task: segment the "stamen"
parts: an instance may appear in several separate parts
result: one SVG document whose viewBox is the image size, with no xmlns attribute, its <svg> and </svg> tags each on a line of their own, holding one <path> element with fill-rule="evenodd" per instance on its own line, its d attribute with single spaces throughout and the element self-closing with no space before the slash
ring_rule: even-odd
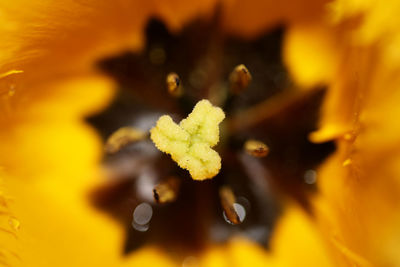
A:
<svg viewBox="0 0 400 267">
<path fill-rule="evenodd" d="M 221 205 L 227 218 L 231 223 L 236 225 L 237 224 L 241 223 L 241 220 L 238 213 L 237 213 L 234 205 L 236 201 L 235 195 L 234 194 L 229 186 L 223 186 L 219 189 L 219 193 L 221 204 Z"/>
<path fill-rule="evenodd" d="M 229 78 L 230 84 L 230 89 L 232 93 L 237 94 L 241 92 L 248 87 L 248 86 L 252 79 L 252 77 L 245 65 L 241 64 L 241 65 L 236 66 L 234 70 L 231 73 Z"/>
<path fill-rule="evenodd" d="M 175 201 L 177 197 L 179 190 L 180 186 L 180 182 L 178 178 L 174 177 L 170 177 L 166 181 L 159 183 L 161 184 L 156 185 L 153 191 L 155 201 L 160 204 L 169 203 Z"/>
<path fill-rule="evenodd" d="M 180 97 L 183 93 L 183 89 L 181 85 L 181 81 L 179 77 L 176 73 L 172 72 L 173 73 L 169 73 L 166 78 L 166 83 L 169 94 L 175 97 Z"/>
<path fill-rule="evenodd" d="M 313 90 L 303 91 L 287 89 L 282 92 L 266 99 L 261 102 L 231 116 L 227 123 L 228 123 L 231 132 L 238 132 L 244 129 L 250 128 L 269 119 L 273 118 L 282 112 L 299 103 L 305 103 L 316 96 L 322 92 L 322 90 Z"/>
<path fill-rule="evenodd" d="M 147 134 L 139 129 L 131 127 L 123 127 L 111 134 L 111 135 L 107 140 L 105 146 L 105 151 L 108 153 L 115 153 L 117 152 L 125 146 L 131 143 L 136 142 L 142 140 L 146 137 Z"/>
<path fill-rule="evenodd" d="M 244 147 L 245 151 L 250 155 L 256 157 L 265 157 L 269 153 L 269 149 L 267 145 L 260 141 L 251 139 L 245 142 Z"/>
</svg>

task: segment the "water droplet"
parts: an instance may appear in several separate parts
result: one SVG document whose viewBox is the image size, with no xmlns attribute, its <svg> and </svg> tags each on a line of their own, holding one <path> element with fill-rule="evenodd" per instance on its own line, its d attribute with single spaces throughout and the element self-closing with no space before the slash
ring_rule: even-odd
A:
<svg viewBox="0 0 400 267">
<path fill-rule="evenodd" d="M 139 204 L 135 209 L 133 213 L 133 219 L 132 226 L 137 230 L 142 232 L 147 231 L 149 227 L 149 223 L 151 219 L 153 214 L 153 210 L 151 206 L 147 203 L 143 203 Z"/>
<path fill-rule="evenodd" d="M 317 178 L 317 174 L 315 170 L 310 170 L 312 169 L 308 170 L 307 170 L 304 175 L 304 179 L 305 183 L 310 184 L 314 184 L 316 182 Z"/>
<path fill-rule="evenodd" d="M 246 210 L 242 205 L 238 203 L 234 203 L 234 207 L 238 215 L 241 222 L 243 222 L 246 216 Z"/>
<path fill-rule="evenodd" d="M 16 231 L 19 230 L 20 226 L 20 223 L 16 218 L 12 217 L 10 218 L 9 219 L 9 224 L 12 228 L 12 229 Z"/>
<path fill-rule="evenodd" d="M 140 232 L 146 232 L 149 228 L 149 224 L 143 225 L 135 224 L 137 223 L 133 222 L 132 225 L 134 228 L 136 230 Z"/>
<path fill-rule="evenodd" d="M 241 224 L 243 222 L 246 216 L 246 210 L 242 205 L 238 203 L 234 203 L 233 206 L 235 210 L 238 216 Z M 226 222 L 230 223 L 228 224 L 233 224 L 228 218 L 225 213 L 226 212 L 223 212 L 223 216 Z"/>
</svg>

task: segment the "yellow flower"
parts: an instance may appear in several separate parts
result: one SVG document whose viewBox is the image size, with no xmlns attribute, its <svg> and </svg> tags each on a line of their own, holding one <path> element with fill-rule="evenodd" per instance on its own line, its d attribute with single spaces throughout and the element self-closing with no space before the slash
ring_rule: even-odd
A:
<svg viewBox="0 0 400 267">
<path fill-rule="evenodd" d="M 306 212 L 291 200 L 283 200 L 284 210 L 272 235 L 269 251 L 247 239 L 236 237 L 222 245 L 211 244 L 198 253 L 196 263 L 202 266 L 275 266 L 400 265 L 397 255 L 400 239 L 397 227 L 398 180 L 397 114 L 399 54 L 397 48 L 400 41 L 399 20 L 395 19 L 400 7 L 397 2 L 359 1 L 336 1 L 328 3 L 321 0 L 299 1 L 285 0 L 278 3 L 274 1 L 102 1 L 18 1 L 0 1 L 0 30 L 2 37 L 0 48 L 0 168 L 1 187 L 0 196 L 0 264 L 11 266 L 172 266 L 181 265 L 174 257 L 156 244 L 146 245 L 126 256 L 122 254 L 126 232 L 118 223 L 94 207 L 88 199 L 91 192 L 104 183 L 105 174 L 101 167 L 102 143 L 99 135 L 84 119 L 103 110 L 111 103 L 118 82 L 98 69 L 96 62 L 127 50 L 140 51 L 145 46 L 145 27 L 151 16 L 163 20 L 171 32 L 178 33 L 196 16 L 210 18 L 215 6 L 219 5 L 223 31 L 242 38 L 253 38 L 279 24 L 285 24 L 283 56 L 292 78 L 303 91 L 300 95 L 308 95 L 307 89 L 320 85 L 329 87 L 322 107 L 319 130 L 310 134 L 312 142 L 336 141 L 337 150 L 318 169 L 318 194 L 311 197 L 311 208 Z M 272 105 L 268 104 L 265 114 L 275 114 L 281 98 L 273 98 Z"/>
</svg>

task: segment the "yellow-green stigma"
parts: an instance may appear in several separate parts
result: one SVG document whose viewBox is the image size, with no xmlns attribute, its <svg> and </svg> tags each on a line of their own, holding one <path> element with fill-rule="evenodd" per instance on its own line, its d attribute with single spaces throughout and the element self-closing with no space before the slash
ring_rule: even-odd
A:
<svg viewBox="0 0 400 267">
<path fill-rule="evenodd" d="M 160 117 L 155 127 L 151 129 L 151 139 L 160 151 L 170 154 L 172 158 L 181 168 L 186 169 L 190 172 L 191 176 L 194 180 L 203 180 L 211 178 L 218 174 L 221 167 L 221 159 L 218 153 L 212 149 L 219 141 L 219 125 L 225 117 L 225 115 L 221 108 L 215 107 L 207 100 L 201 100 L 196 105 L 187 118 L 182 120 L 179 125 L 174 122 L 170 116 L 166 115 Z"/>
</svg>

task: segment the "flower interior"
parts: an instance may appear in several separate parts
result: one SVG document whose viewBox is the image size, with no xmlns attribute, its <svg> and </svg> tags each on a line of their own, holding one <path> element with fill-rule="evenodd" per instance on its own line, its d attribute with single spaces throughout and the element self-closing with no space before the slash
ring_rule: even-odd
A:
<svg viewBox="0 0 400 267">
<path fill-rule="evenodd" d="M 296 90 L 282 62 L 281 54 L 283 26 L 271 29 L 255 39 L 245 40 L 230 36 L 222 31 L 217 15 L 211 19 L 194 21 L 179 33 L 170 33 L 162 23 L 156 20 L 149 21 L 146 32 L 147 40 L 144 49 L 137 53 L 126 53 L 99 62 L 99 68 L 116 80 L 119 85 L 119 92 L 112 105 L 101 113 L 87 120 L 97 128 L 105 143 L 121 126 L 133 130 L 128 141 L 113 151 L 105 150 L 103 163 L 108 175 L 105 185 L 95 190 L 90 197 L 93 204 L 100 210 L 116 219 L 126 230 L 126 239 L 122 253 L 128 254 L 146 244 L 159 245 L 174 255 L 192 255 L 211 244 L 223 243 L 235 236 L 242 236 L 258 243 L 268 249 L 268 241 L 286 200 L 293 199 L 308 209 L 307 196 L 315 191 L 316 172 L 315 167 L 335 149 L 333 143 L 313 144 L 308 141 L 308 134 L 316 128 L 319 107 L 324 94 L 324 88 L 312 88 L 308 90 Z M 149 137 L 149 132 L 161 116 L 168 115 L 176 123 L 187 117 L 197 102 L 205 98 L 223 110 L 226 116 L 219 128 L 219 143 L 213 148 L 221 158 L 221 169 L 213 178 L 201 181 L 193 180 L 189 172 L 181 168 L 166 154 L 159 151 Z M 127 137 L 130 133 L 122 132 L 122 136 Z"/>
</svg>

